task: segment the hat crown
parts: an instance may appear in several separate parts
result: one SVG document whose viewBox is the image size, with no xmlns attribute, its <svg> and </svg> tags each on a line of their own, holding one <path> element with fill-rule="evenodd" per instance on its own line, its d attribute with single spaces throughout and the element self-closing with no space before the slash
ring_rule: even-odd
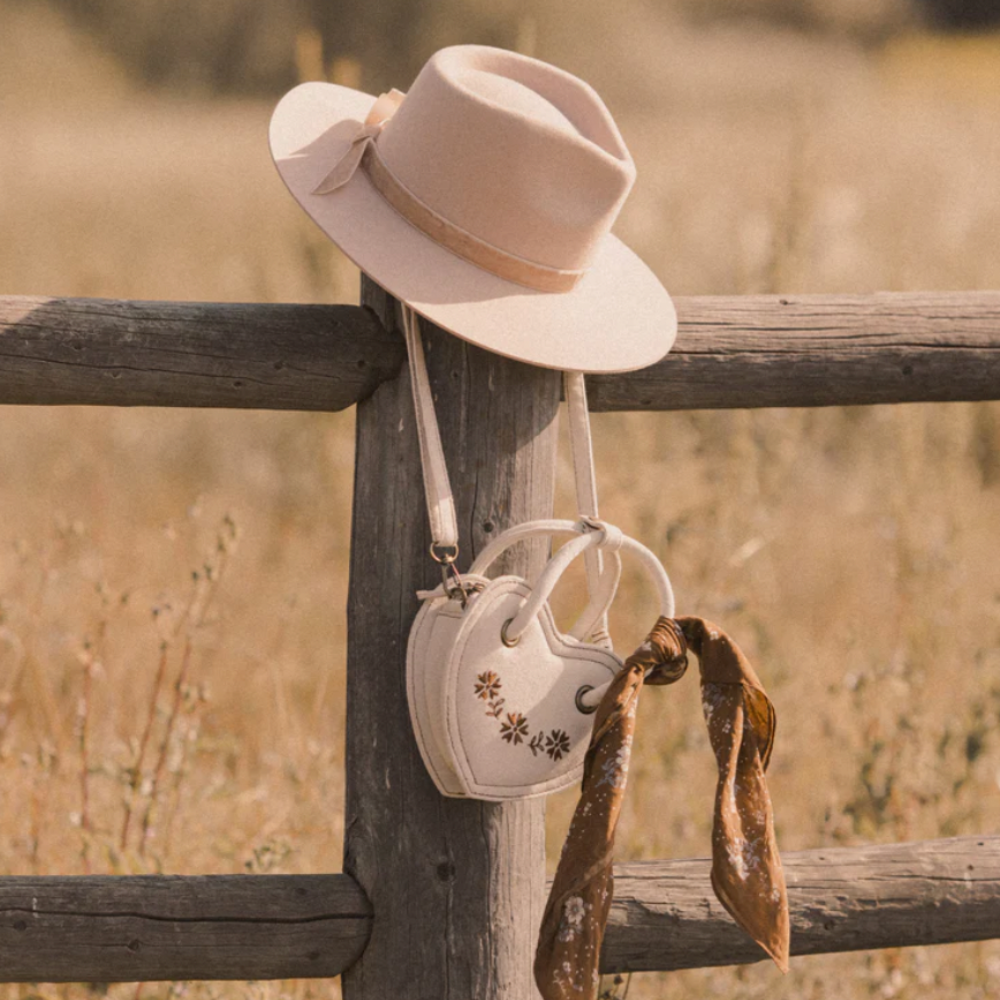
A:
<svg viewBox="0 0 1000 1000">
<path fill-rule="evenodd" d="M 592 87 L 574 76 L 542 62 L 507 51 L 481 46 L 457 46 L 439 51 L 427 62 L 378 140 L 379 155 L 399 184 L 445 220 L 508 253 L 547 267 L 572 270 L 587 268 L 614 222 L 635 178 L 635 166 L 610 113 Z"/>
</svg>

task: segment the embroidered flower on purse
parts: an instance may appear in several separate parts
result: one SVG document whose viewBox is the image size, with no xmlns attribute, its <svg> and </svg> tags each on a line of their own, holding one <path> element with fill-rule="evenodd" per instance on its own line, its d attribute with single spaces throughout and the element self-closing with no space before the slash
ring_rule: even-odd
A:
<svg viewBox="0 0 1000 1000">
<path fill-rule="evenodd" d="M 558 761 L 569 754 L 571 747 L 570 736 L 561 729 L 552 729 L 548 735 L 541 731 L 531 735 L 529 730 L 527 717 L 522 713 L 514 712 L 506 712 L 506 721 L 501 721 L 500 728 L 501 738 L 513 746 L 524 743 L 534 757 L 543 751 L 554 761 Z M 491 670 L 478 674 L 474 687 L 474 693 L 477 698 L 487 702 L 486 716 L 502 719 L 505 699 L 498 694 L 503 685 L 500 676 Z"/>
<path fill-rule="evenodd" d="M 525 741 L 528 735 L 528 720 L 522 713 L 507 713 L 507 720 L 501 724 L 501 737 L 506 741 L 515 745 Z"/>
<path fill-rule="evenodd" d="M 571 744 L 568 734 L 560 729 L 553 729 L 551 734 L 545 737 L 545 750 L 549 757 L 557 761 L 569 753 Z"/>
<path fill-rule="evenodd" d="M 485 701 L 492 701 L 496 699 L 498 693 L 502 686 L 500 677 L 494 671 L 490 670 L 478 675 L 475 691 L 477 697 Z"/>
<path fill-rule="evenodd" d="M 490 670 L 478 675 L 474 688 L 476 697 L 487 702 L 488 706 L 485 714 L 494 718 L 500 718 L 505 699 L 499 695 L 502 684 L 499 675 Z"/>
</svg>

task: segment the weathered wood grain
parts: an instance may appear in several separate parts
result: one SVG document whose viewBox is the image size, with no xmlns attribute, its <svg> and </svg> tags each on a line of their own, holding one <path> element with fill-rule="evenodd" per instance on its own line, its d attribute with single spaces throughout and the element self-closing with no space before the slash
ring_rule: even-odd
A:
<svg viewBox="0 0 1000 1000">
<path fill-rule="evenodd" d="M 1000 938 L 1000 835 L 790 853 L 783 854 L 791 907 L 793 956 Z M 602 971 L 671 970 L 766 961 L 766 954 L 735 925 L 711 892 L 708 859 L 693 859 L 615 865 L 615 897 L 602 955 Z"/>
<path fill-rule="evenodd" d="M 344 975 L 344 1000 L 526 1000 L 533 995 L 531 957 L 544 902 L 544 805 L 539 799 L 499 804 L 445 798 L 437 792 L 425 770 L 412 735 L 405 690 L 405 658 L 408 634 L 418 607 L 416 591 L 440 583 L 440 574 L 428 555 L 429 537 L 408 372 L 384 384 L 358 406 L 354 514 L 348 612 L 347 746 L 344 870 L 358 880 L 372 901 L 376 915 L 371 939 L 361 959 Z M 515 522 L 552 515 L 560 379 L 557 373 L 516 364 L 465 343 L 426 324 L 424 328 L 428 368 L 459 518 L 463 567 L 495 535 Z M 397 322 L 396 304 L 375 286 L 367 283 L 364 296 L 390 326 Z M 517 553 L 507 569 L 536 572 L 546 550 L 536 545 L 530 553 Z"/>
<path fill-rule="evenodd" d="M 589 395 L 594 411 L 828 406 L 888 403 L 966 401 L 1000 399 L 1000 292 L 960 292 L 952 293 L 882 293 L 863 295 L 746 296 L 681 298 L 676 303 L 681 326 L 676 346 L 662 362 L 636 373 L 588 378 Z"/>
<path fill-rule="evenodd" d="M 351 965 L 363 951 L 372 923 L 370 904 L 353 879 L 343 875 L 271 876 L 0 877 L 0 981 L 22 982 L 304 978 L 334 976 Z M 785 853 L 792 917 L 792 952 L 801 955 L 1000 938 L 1000 835 L 889 845 Z M 615 897 L 602 959 L 604 972 L 667 970 L 758 962 L 766 957 L 735 925 L 710 892 L 707 858 L 618 864 L 615 868 Z M 412 868 L 395 887 L 381 886 L 387 913 L 377 921 L 384 944 L 406 935 L 410 948 L 390 963 L 398 980 L 409 970 L 417 976 L 414 992 L 390 994 L 428 996 L 429 966 L 443 967 L 445 955 L 477 941 L 478 955 L 487 963 L 503 932 L 447 922 L 435 926 L 449 894 L 465 919 L 485 919 L 489 905 L 484 898 L 472 914 L 466 892 L 491 893 L 486 879 L 465 868 L 467 838 L 480 841 L 491 827 L 496 848 L 496 816 L 484 829 L 459 822 L 436 842 L 443 855 L 418 850 L 422 823 L 403 818 L 397 835 L 409 847 L 416 846 Z M 494 911 L 493 918 L 534 925 L 539 917 L 530 889 L 513 884 L 508 887 L 507 911 Z M 500 857 L 488 868 L 493 879 L 513 877 Z M 395 914 L 396 905 L 405 905 L 413 922 L 406 930 Z M 460 956 L 453 953 L 450 967 L 469 983 Z M 449 803 L 471 813 L 476 804 Z M 512 950 L 504 961 L 519 961 Z"/>
<path fill-rule="evenodd" d="M 193 406 L 320 410 L 340 409 L 367 397 L 380 382 L 396 377 L 406 357 L 402 342 L 362 307 L 340 306 L 119 302 L 107 300 L 0 297 L 0 403 Z M 842 295 L 694 297 L 676 299 L 681 328 L 674 350 L 661 362 L 639 372 L 588 378 L 593 411 L 815 406 L 1000 399 L 1000 291 Z M 627 335 L 627 331 L 608 331 L 608 337 Z"/>
<path fill-rule="evenodd" d="M 363 950 L 371 929 L 371 908 L 361 888 L 347 875 L 279 876 L 236 876 L 0 877 L 0 980 L 7 982 L 97 982 L 208 979 L 261 979 L 338 976 Z"/>
<path fill-rule="evenodd" d="M 0 297 L 0 404 L 221 407 L 302 410 L 339 410 L 352 405 L 398 371 L 406 352 L 398 337 L 388 334 L 370 311 L 354 306 L 234 304 Z"/>
</svg>

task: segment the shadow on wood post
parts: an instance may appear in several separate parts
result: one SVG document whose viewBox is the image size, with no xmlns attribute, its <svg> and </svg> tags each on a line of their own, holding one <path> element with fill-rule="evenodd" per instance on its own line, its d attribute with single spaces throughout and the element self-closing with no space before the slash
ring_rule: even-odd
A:
<svg viewBox="0 0 1000 1000">
<path fill-rule="evenodd" d="M 375 913 L 371 938 L 362 958 L 343 976 L 345 1000 L 522 1000 L 535 995 L 530 968 L 544 900 L 544 803 L 540 800 L 496 804 L 442 798 L 425 771 L 411 729 L 406 700 L 405 663 L 407 636 L 418 606 L 415 590 L 435 586 L 441 577 L 428 555 L 429 537 L 408 369 L 358 405 L 356 469 L 348 624 L 345 868 L 366 890 Z M 461 569 L 499 532 L 521 520 L 552 516 L 560 374 L 512 362 L 477 348 L 424 323 L 424 344 L 460 525 Z M 399 305 L 366 277 L 361 298 L 390 326 L 399 329 Z M 544 543 L 515 549 L 505 571 L 537 571 L 548 553 Z"/>
</svg>

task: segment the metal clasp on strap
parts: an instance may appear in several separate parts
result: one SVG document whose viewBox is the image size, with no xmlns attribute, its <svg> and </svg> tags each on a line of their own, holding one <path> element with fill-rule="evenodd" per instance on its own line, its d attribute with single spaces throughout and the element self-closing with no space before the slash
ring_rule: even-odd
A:
<svg viewBox="0 0 1000 1000">
<path fill-rule="evenodd" d="M 477 584 L 465 584 L 456 566 L 459 550 L 458 545 L 442 545 L 433 541 L 430 546 L 430 555 L 439 565 L 441 573 L 443 589 L 450 599 L 460 599 L 463 609 L 467 606 L 469 593 L 483 588 Z"/>
</svg>

